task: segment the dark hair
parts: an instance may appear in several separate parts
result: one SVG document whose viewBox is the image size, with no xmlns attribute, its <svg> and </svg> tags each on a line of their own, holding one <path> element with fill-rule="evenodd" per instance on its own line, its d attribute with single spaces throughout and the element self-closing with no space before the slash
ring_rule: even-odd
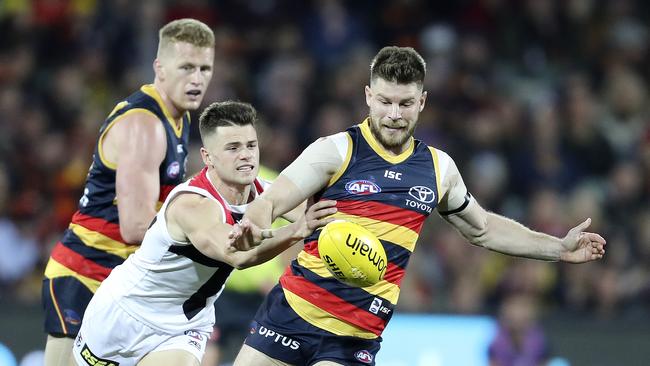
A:
<svg viewBox="0 0 650 366">
<path fill-rule="evenodd" d="M 216 132 L 217 127 L 226 126 L 240 126 L 251 125 L 255 128 L 255 123 L 257 119 L 257 112 L 251 104 L 233 101 L 226 101 L 224 102 L 216 102 L 207 107 L 201 114 L 199 118 L 199 128 L 201 138 L 205 145 L 205 137 L 206 137 Z"/>
<path fill-rule="evenodd" d="M 377 78 L 381 78 L 387 81 L 394 82 L 401 84 L 407 84 L 415 82 L 422 86 L 426 72 L 426 63 L 420 54 L 411 47 L 402 47 L 390 46 L 382 48 L 374 58 L 370 66 L 370 80 L 373 81 Z"/>
</svg>

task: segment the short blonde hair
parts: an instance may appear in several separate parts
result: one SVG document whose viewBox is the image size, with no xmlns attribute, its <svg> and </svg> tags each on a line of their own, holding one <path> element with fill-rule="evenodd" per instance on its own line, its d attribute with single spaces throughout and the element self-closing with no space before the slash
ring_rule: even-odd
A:
<svg viewBox="0 0 650 366">
<path fill-rule="evenodd" d="M 161 50 L 173 43 L 180 42 L 185 42 L 198 47 L 214 47 L 215 39 L 213 31 L 205 24 L 195 19 L 186 18 L 175 20 L 170 22 L 161 28 L 159 32 L 159 36 L 158 55 L 160 55 Z"/>
</svg>

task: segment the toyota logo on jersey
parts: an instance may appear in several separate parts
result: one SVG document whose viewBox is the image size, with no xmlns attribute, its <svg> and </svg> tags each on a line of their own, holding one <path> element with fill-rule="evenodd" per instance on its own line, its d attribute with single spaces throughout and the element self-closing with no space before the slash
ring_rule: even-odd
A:
<svg viewBox="0 0 650 366">
<path fill-rule="evenodd" d="M 423 203 L 430 203 L 434 201 L 436 197 L 435 192 L 431 189 L 425 186 L 412 186 L 409 191 L 409 195 L 414 198 Z"/>
</svg>

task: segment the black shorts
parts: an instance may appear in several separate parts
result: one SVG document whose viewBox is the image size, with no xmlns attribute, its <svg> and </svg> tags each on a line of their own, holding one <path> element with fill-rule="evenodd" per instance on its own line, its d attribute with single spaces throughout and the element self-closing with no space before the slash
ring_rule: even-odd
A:
<svg viewBox="0 0 650 366">
<path fill-rule="evenodd" d="M 281 287 L 277 284 L 268 295 L 259 309 L 244 343 L 271 357 L 293 365 L 302 366 L 312 365 L 317 362 L 327 360 L 346 365 L 355 365 L 360 366 L 375 365 L 375 358 L 380 348 L 381 337 L 369 340 L 356 337 L 340 336 L 316 327 L 307 322 L 294 312 L 287 302 Z"/>
<path fill-rule="evenodd" d="M 81 282 L 73 277 L 65 276 L 50 279 L 46 278 L 43 280 L 42 297 L 42 302 L 45 314 L 45 332 L 51 335 L 61 337 L 69 337 L 74 338 L 79 331 L 84 313 L 94 293 Z"/>
</svg>

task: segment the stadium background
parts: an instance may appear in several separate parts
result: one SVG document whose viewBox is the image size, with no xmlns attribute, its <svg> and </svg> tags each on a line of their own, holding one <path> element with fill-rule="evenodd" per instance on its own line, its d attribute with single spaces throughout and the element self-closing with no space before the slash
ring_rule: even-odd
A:
<svg viewBox="0 0 650 366">
<path fill-rule="evenodd" d="M 89 163 L 98 127 L 116 102 L 153 78 L 151 63 L 156 52 L 157 28 L 171 19 L 194 16 L 214 28 L 217 42 L 214 76 L 204 102 L 233 98 L 254 103 L 264 120 L 262 162 L 270 168 L 281 169 L 315 138 L 360 122 L 367 112 L 362 87 L 367 84 L 369 60 L 384 45 L 414 46 L 428 62 L 426 86 L 429 96 L 415 135 L 420 139 L 448 152 L 457 162 L 470 190 L 485 207 L 516 219 L 536 229 L 560 236 L 585 217 L 593 218 L 591 230 L 603 233 L 608 240 L 608 252 L 604 261 L 577 266 L 513 259 L 469 246 L 435 216 L 420 240 L 404 283 L 399 312 L 497 315 L 500 303 L 514 294 L 526 294 L 535 304 L 553 356 L 560 356 L 577 365 L 638 365 L 650 360 L 650 204 L 650 107 L 648 89 L 650 78 L 650 2 L 614 0 L 347 1 L 230 0 L 196 1 L 1 0 L 0 8 L 0 340 L 20 358 L 27 352 L 45 345 L 41 329 L 40 284 L 45 261 L 75 208 Z M 195 127 L 193 141 L 194 157 L 199 144 Z"/>
</svg>

